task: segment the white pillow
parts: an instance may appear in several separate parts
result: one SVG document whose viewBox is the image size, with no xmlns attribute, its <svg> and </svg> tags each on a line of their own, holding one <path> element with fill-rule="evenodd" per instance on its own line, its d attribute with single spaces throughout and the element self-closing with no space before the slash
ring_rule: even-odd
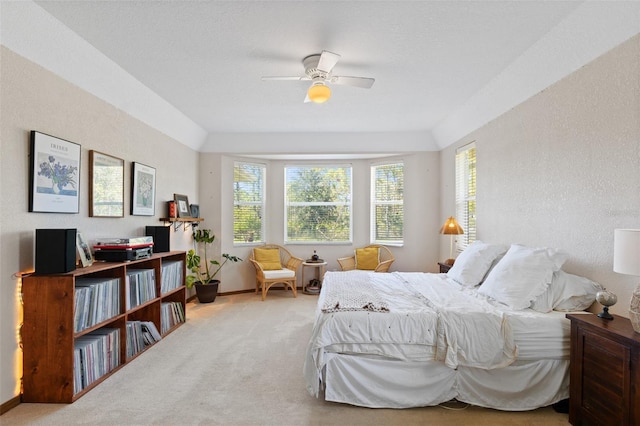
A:
<svg viewBox="0 0 640 426">
<path fill-rule="evenodd" d="M 528 308 L 534 300 L 545 292 L 552 280 L 553 272 L 558 271 L 567 259 L 569 255 L 556 249 L 544 248 L 531 248 L 516 244 L 513 244 L 504 256 L 491 271 L 484 282 L 477 291 L 494 299 L 516 310 Z"/>
<path fill-rule="evenodd" d="M 559 311 L 582 311 L 588 309 L 595 301 L 597 291 L 604 290 L 601 285 L 584 277 L 570 274 L 562 270 L 555 272 L 549 290 L 553 299 L 553 309 Z"/>
<path fill-rule="evenodd" d="M 490 268 L 495 259 L 502 255 L 506 252 L 506 247 L 501 245 L 495 245 L 489 244 L 476 240 L 465 249 L 458 257 L 451 268 L 447 273 L 447 276 L 464 286 L 475 286 L 481 283 L 487 272 Z"/>
</svg>

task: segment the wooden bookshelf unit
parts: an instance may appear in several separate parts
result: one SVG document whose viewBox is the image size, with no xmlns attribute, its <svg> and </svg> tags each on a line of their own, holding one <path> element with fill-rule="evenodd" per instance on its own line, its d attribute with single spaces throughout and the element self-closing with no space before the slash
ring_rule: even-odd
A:
<svg viewBox="0 0 640 426">
<path fill-rule="evenodd" d="M 131 349 L 130 337 L 134 336 L 138 343 L 145 339 L 129 329 L 143 321 L 146 327 L 155 327 L 163 338 L 184 322 L 186 298 L 185 276 L 186 254 L 183 250 L 154 254 L 149 258 L 125 262 L 96 262 L 90 266 L 67 273 L 23 276 L 22 284 L 24 320 L 22 329 L 23 361 L 23 403 L 72 403 L 149 348 L 154 342 L 142 344 L 143 349 L 134 354 L 127 355 L 127 345 Z M 138 271 L 147 271 L 146 279 L 153 278 L 151 290 L 146 289 L 146 297 L 127 309 L 127 302 L 137 298 L 131 294 L 138 288 L 126 277 Z M 81 308 L 79 304 L 84 298 L 76 288 L 93 285 L 104 287 L 92 289 L 91 297 Z M 90 351 L 82 348 L 88 340 L 95 344 Z M 98 321 L 91 324 L 91 315 L 97 315 Z M 104 351 L 95 356 L 94 348 L 99 348 Z M 108 318 L 102 319 L 104 312 L 109 312 Z"/>
</svg>

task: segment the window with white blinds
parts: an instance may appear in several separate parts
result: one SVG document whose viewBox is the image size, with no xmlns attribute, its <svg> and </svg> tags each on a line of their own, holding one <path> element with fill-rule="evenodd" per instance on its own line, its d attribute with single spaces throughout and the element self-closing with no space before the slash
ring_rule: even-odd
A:
<svg viewBox="0 0 640 426">
<path fill-rule="evenodd" d="M 264 243 L 264 238 L 265 186 L 266 165 L 240 162 L 234 162 L 234 244 L 251 243 Z"/>
<path fill-rule="evenodd" d="M 402 162 L 374 165 L 371 169 L 371 243 L 401 245 L 403 241 L 404 213 L 403 207 L 404 191 L 404 169 Z"/>
<path fill-rule="evenodd" d="M 285 166 L 285 243 L 317 243 L 350 242 L 352 238 L 352 170 L 351 165 L 332 165 L 322 166 Z"/>
<path fill-rule="evenodd" d="M 476 150 L 475 143 L 471 143 L 460 148 L 456 151 L 455 163 L 456 175 L 456 217 L 459 223 L 464 230 L 464 234 L 458 236 L 456 245 L 457 251 L 462 251 L 470 244 L 476 240 Z"/>
</svg>

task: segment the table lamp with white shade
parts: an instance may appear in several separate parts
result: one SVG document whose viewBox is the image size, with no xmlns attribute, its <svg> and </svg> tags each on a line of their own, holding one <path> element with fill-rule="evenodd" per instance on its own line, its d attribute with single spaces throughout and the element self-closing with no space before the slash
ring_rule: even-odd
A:
<svg viewBox="0 0 640 426">
<path fill-rule="evenodd" d="M 614 255 L 613 270 L 618 273 L 630 275 L 640 276 L 640 229 L 614 229 Z M 633 328 L 636 332 L 640 333 L 640 283 L 633 292 L 630 306 L 629 315 Z"/>
</svg>

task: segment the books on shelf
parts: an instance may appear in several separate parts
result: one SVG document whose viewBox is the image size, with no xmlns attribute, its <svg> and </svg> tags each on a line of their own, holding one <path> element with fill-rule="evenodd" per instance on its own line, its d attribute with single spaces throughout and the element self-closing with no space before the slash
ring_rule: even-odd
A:
<svg viewBox="0 0 640 426">
<path fill-rule="evenodd" d="M 161 293 L 164 294 L 179 287 L 183 284 L 183 280 L 184 262 L 180 260 L 181 261 L 166 261 L 162 263 L 161 280 Z"/>
<path fill-rule="evenodd" d="M 161 305 L 161 329 L 163 334 L 169 331 L 173 327 L 178 324 L 185 322 L 185 316 L 184 309 L 182 303 L 178 302 L 163 302 Z"/>
<path fill-rule="evenodd" d="M 74 393 L 77 393 L 113 369 L 120 365 L 120 330 L 113 328 L 104 328 L 91 332 L 74 340 Z"/>
<path fill-rule="evenodd" d="M 126 273 L 125 293 L 126 299 L 126 309 L 128 310 L 156 297 L 155 276 L 155 269 L 129 269 Z"/>
<path fill-rule="evenodd" d="M 120 278 L 78 278 L 75 283 L 74 310 L 74 331 L 78 332 L 112 318 L 120 313 Z"/>
</svg>

